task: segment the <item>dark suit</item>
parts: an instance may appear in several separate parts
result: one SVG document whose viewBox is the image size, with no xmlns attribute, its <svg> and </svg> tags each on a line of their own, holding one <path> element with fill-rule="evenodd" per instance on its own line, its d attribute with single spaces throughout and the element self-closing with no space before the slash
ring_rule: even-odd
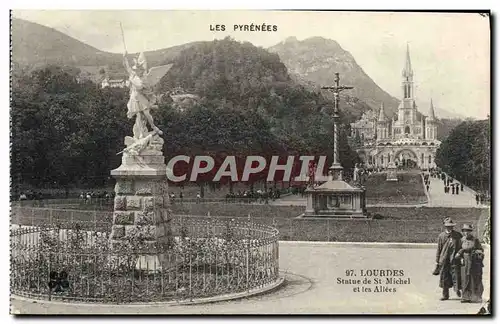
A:
<svg viewBox="0 0 500 324">
<path fill-rule="evenodd" d="M 440 280 L 439 285 L 443 290 L 443 297 L 448 298 L 449 296 L 449 288 L 453 287 L 455 292 L 457 292 L 461 289 L 460 270 L 460 261 L 454 257 L 461 248 L 461 242 L 462 234 L 454 230 L 449 233 L 443 232 L 438 236 L 438 247 L 436 255 L 436 262 L 439 266 L 440 270 Z"/>
</svg>

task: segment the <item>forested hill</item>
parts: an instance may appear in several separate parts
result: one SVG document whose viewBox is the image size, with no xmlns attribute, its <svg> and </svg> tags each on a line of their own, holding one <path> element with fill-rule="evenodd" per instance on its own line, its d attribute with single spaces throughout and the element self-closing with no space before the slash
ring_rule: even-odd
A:
<svg viewBox="0 0 500 324">
<path fill-rule="evenodd" d="M 247 42 L 241 43 L 228 38 L 194 45 L 181 52 L 167 75 L 160 81 L 158 91 L 165 92 L 178 86 L 188 92 L 198 94 L 202 99 L 201 105 L 208 109 L 229 109 L 237 113 L 254 114 L 265 120 L 277 142 L 282 143 L 288 152 L 304 153 L 308 152 L 327 153 L 331 147 L 331 113 L 332 104 L 319 93 L 308 90 L 290 77 L 286 67 L 280 60 L 278 55 Z M 346 123 L 354 119 L 347 110 L 358 109 L 355 103 L 342 100 L 340 108 L 347 108 L 342 121 Z"/>
<path fill-rule="evenodd" d="M 194 93 L 211 101 L 219 99 L 223 99 L 225 103 L 239 109 L 254 111 L 277 118 L 285 117 L 292 114 L 306 115 L 323 111 L 331 105 L 331 101 L 325 99 L 322 93 L 308 89 L 302 85 L 290 76 L 286 67 L 281 61 L 278 55 L 256 46 L 248 42 L 241 43 L 228 38 L 195 44 L 181 52 L 173 62 L 173 66 L 167 75 L 160 81 L 159 91 L 164 92 L 176 87 L 180 87 L 189 92 Z M 340 108 L 349 122 L 358 117 L 359 113 L 369 108 L 365 104 L 352 97 L 346 97 L 340 103 Z"/>
<path fill-rule="evenodd" d="M 37 67 L 48 65 L 71 66 L 91 66 L 98 67 L 102 66 L 117 67 L 121 70 L 122 64 L 122 54 L 102 51 L 69 36 L 52 28 L 18 18 L 13 18 L 11 22 L 12 61 L 20 66 Z M 145 52 L 149 65 L 154 66 L 169 63 L 184 49 L 196 43 L 187 43 L 182 45 Z"/>
<path fill-rule="evenodd" d="M 216 40 L 212 42 L 204 42 L 183 51 L 175 61 L 173 66 L 167 76 L 161 81 L 160 90 L 166 90 L 179 86 L 188 91 L 194 92 L 203 97 L 210 99 L 223 97 L 230 101 L 238 102 L 239 106 L 254 108 L 258 106 L 260 102 L 253 102 L 249 99 L 264 92 L 280 91 L 293 85 L 285 66 L 276 54 L 272 54 L 261 48 L 256 47 L 250 43 L 239 43 L 228 37 L 222 40 Z"/>
</svg>

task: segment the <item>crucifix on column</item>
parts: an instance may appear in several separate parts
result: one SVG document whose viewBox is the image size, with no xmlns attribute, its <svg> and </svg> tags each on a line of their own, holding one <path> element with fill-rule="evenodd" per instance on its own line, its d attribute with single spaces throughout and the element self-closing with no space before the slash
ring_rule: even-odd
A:
<svg viewBox="0 0 500 324">
<path fill-rule="evenodd" d="M 334 110 L 333 114 L 334 130 L 333 129 L 334 137 L 334 153 L 333 162 L 329 169 L 333 180 L 342 180 L 342 170 L 343 168 L 340 163 L 339 156 L 339 148 L 338 144 L 339 134 L 339 108 L 338 110 L 339 96 L 340 92 L 346 90 L 355 88 L 351 86 L 344 86 L 339 85 L 340 78 L 339 73 L 335 73 L 334 86 L 329 86 L 323 87 L 320 89 L 333 90 L 334 98 Z"/>
</svg>

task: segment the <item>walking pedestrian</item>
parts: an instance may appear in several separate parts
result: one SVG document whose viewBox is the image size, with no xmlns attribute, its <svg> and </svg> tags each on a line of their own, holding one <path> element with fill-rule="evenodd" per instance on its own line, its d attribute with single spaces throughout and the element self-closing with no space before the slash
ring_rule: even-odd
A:
<svg viewBox="0 0 500 324">
<path fill-rule="evenodd" d="M 462 234 L 454 230 L 455 223 L 453 222 L 451 218 L 446 218 L 443 222 L 445 229 L 438 237 L 438 247 L 436 255 L 436 266 L 433 275 L 440 275 L 439 286 L 442 290 L 442 295 L 441 300 L 444 301 L 449 299 L 449 289 L 453 288 L 458 297 L 461 297 L 461 280 L 460 261 L 455 258 L 461 247 Z"/>
<path fill-rule="evenodd" d="M 473 230 L 473 226 L 470 224 L 464 224 L 462 228 L 463 237 L 461 239 L 461 248 L 457 253 L 455 257 L 461 261 L 461 273 L 462 303 L 480 303 L 482 300 L 482 296 L 484 289 L 482 281 L 484 253 L 480 241 L 472 234 Z"/>
</svg>

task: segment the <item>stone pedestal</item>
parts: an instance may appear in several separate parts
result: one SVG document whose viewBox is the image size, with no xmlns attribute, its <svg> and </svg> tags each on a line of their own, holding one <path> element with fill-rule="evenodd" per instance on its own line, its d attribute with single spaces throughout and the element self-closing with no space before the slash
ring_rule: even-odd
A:
<svg viewBox="0 0 500 324">
<path fill-rule="evenodd" d="M 314 210 L 315 205 L 313 201 L 314 198 L 312 194 L 306 193 L 306 209 L 305 213 L 308 215 L 314 215 L 315 213 L 315 208 Z M 313 186 L 310 186 L 306 189 L 314 189 Z"/>
<path fill-rule="evenodd" d="M 396 165 L 392 162 L 388 164 L 387 170 L 387 174 L 386 181 L 398 182 L 397 172 L 397 168 Z"/>
<path fill-rule="evenodd" d="M 341 180 L 330 180 L 318 187 L 306 189 L 307 203 L 305 213 L 300 217 L 309 218 L 331 218 L 335 219 L 356 218 L 367 218 L 366 205 L 366 196 L 364 188 L 353 187 L 349 184 Z"/>
<path fill-rule="evenodd" d="M 141 242 L 140 250 L 145 249 L 146 262 L 142 262 L 141 268 L 146 267 L 152 270 L 154 267 L 160 268 L 158 263 L 154 266 L 148 263 L 162 262 L 163 260 L 152 260 L 149 256 L 157 258 L 162 250 L 167 248 L 172 239 L 170 227 L 171 214 L 167 180 L 165 159 L 161 151 L 163 140 L 157 137 L 138 155 L 123 154 L 121 167 L 111 171 L 111 175 L 116 179 L 113 222 L 110 243 L 113 248 L 127 245 L 135 247 Z"/>
</svg>

